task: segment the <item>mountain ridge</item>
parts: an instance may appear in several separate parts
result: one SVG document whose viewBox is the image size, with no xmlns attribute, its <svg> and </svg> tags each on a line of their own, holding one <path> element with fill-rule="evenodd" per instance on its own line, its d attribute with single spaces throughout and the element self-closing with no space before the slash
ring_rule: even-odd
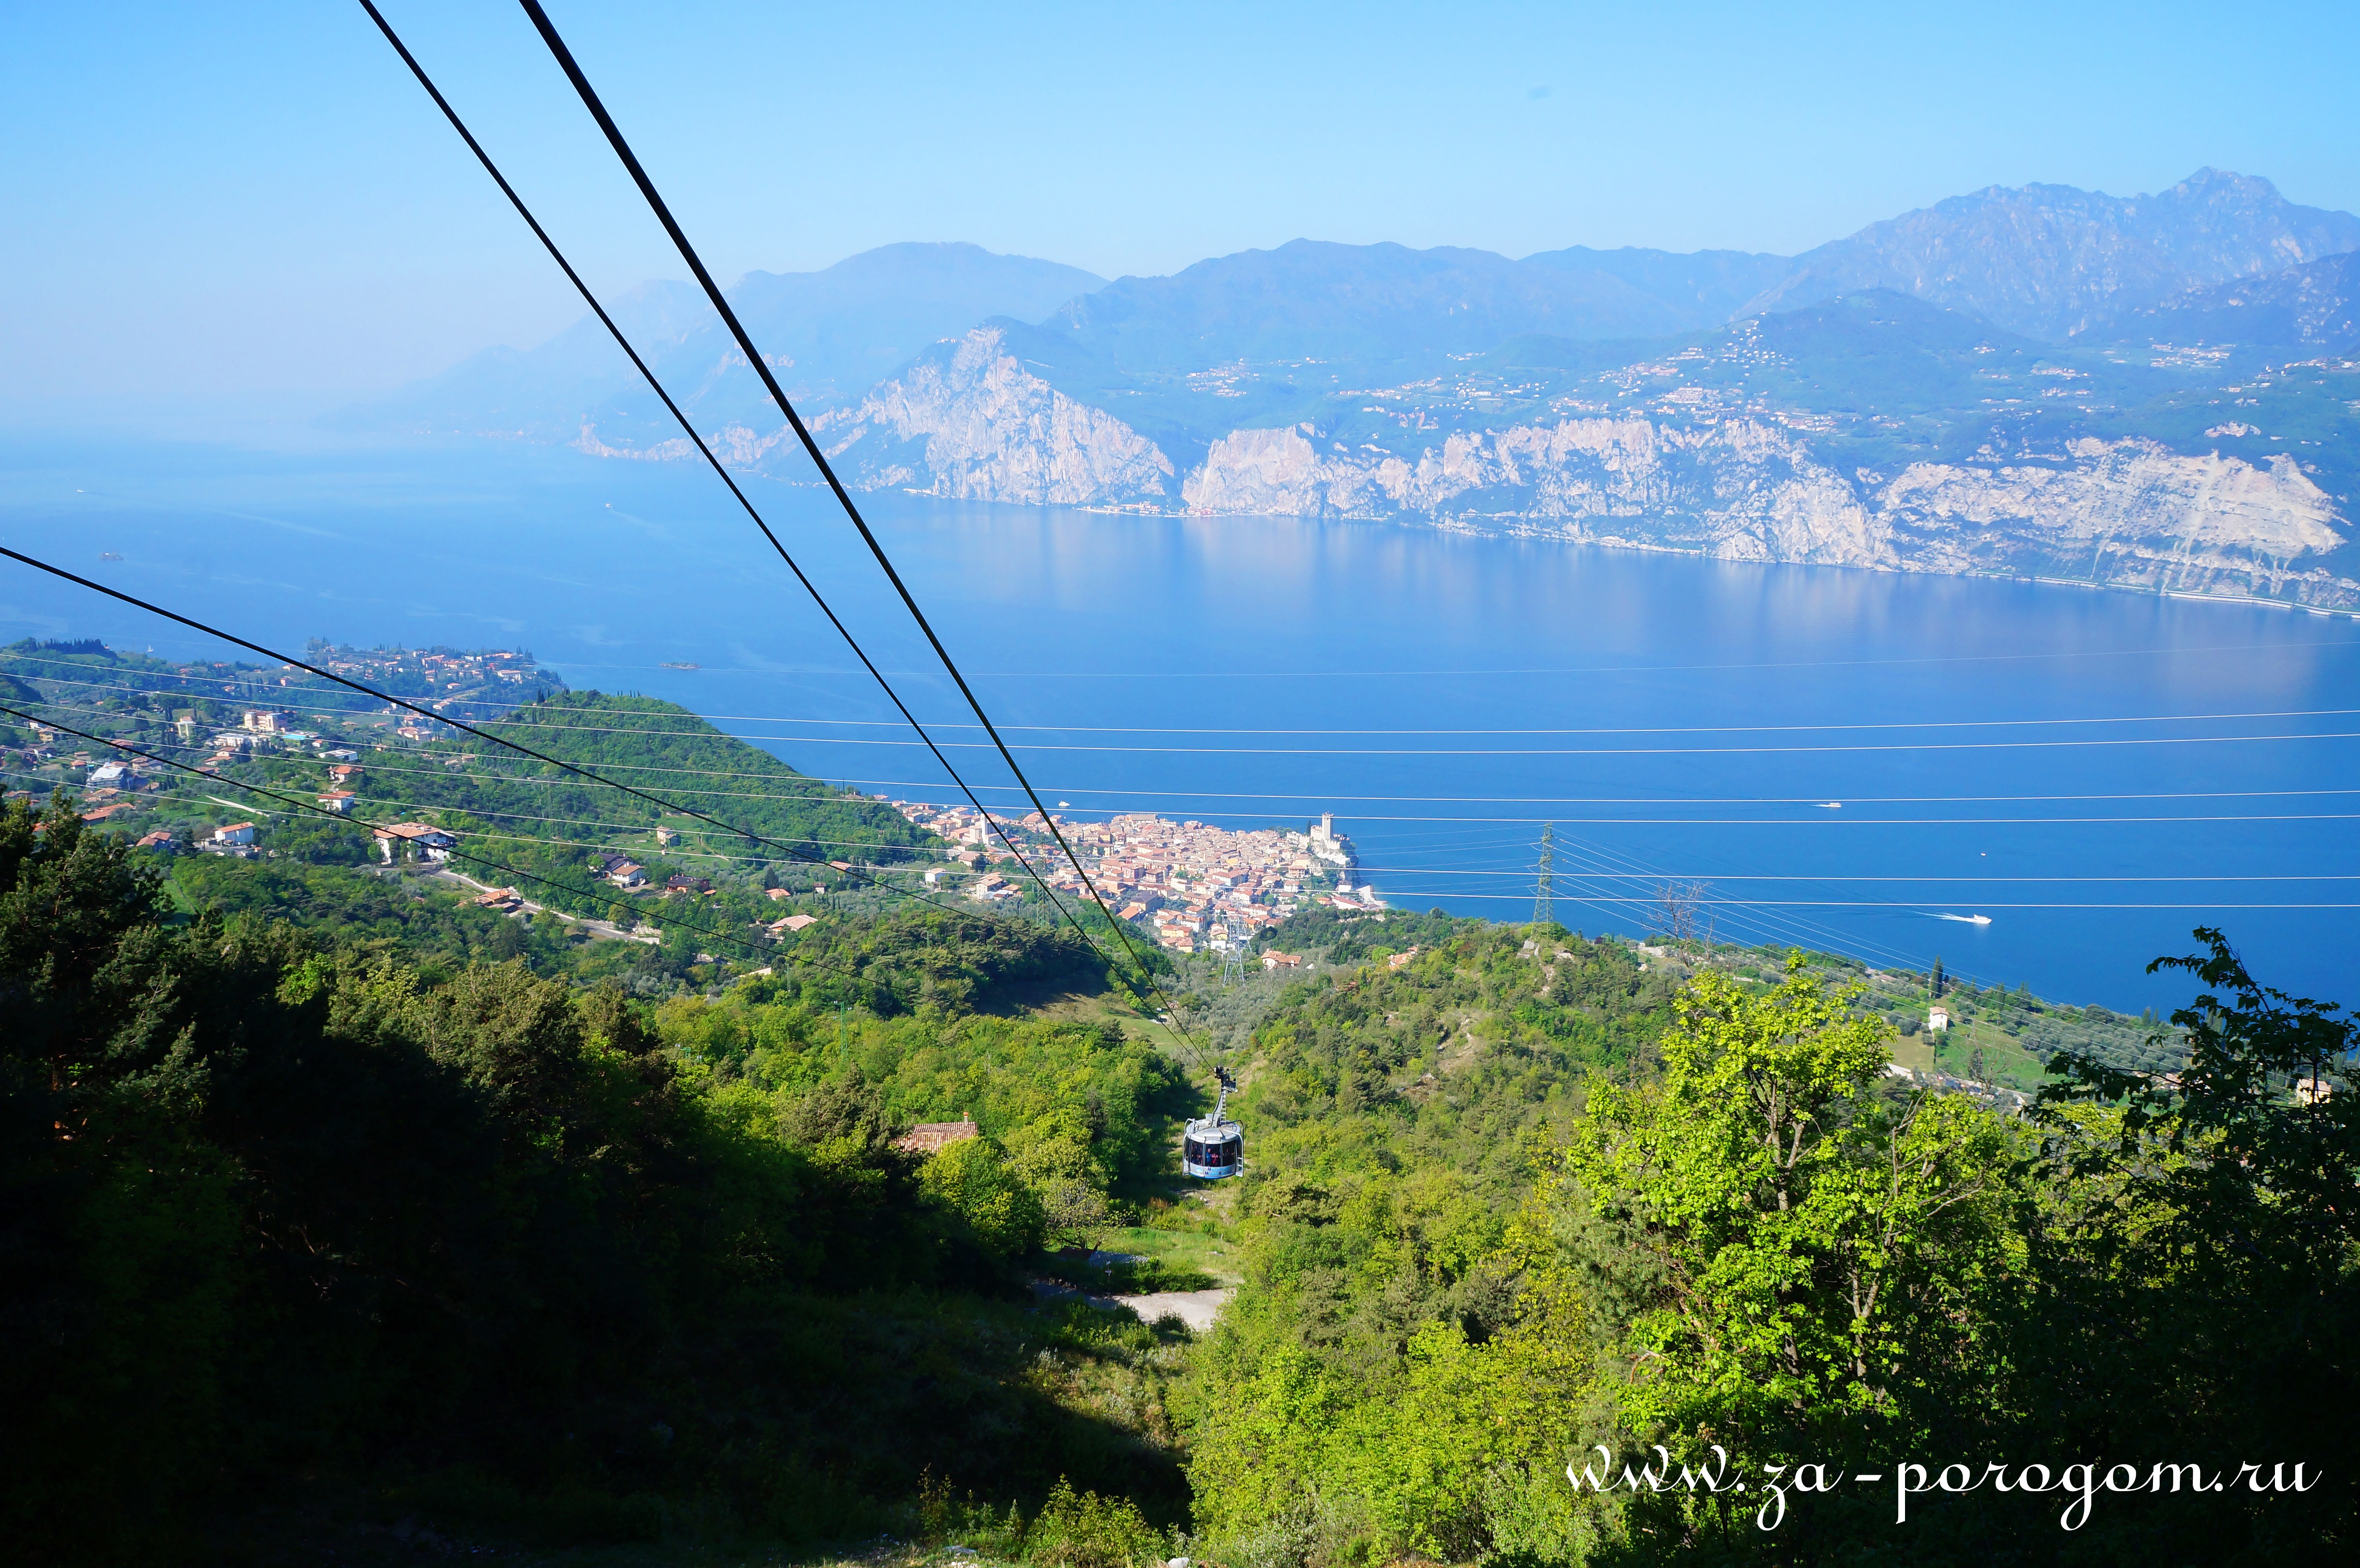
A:
<svg viewBox="0 0 2360 1568">
<path fill-rule="evenodd" d="M 1104 286 L 1102 278 L 1062 264 L 991 253 L 971 244 L 911 242 L 878 246 L 811 273 L 748 272 L 724 291 L 792 398 L 817 410 L 851 400 L 934 342 L 991 315 L 1045 314 L 1077 290 Z M 571 442 L 595 426 L 618 454 L 677 439 L 679 430 L 594 316 L 585 316 L 531 349 L 492 348 L 374 403 L 339 412 L 331 422 L 345 428 L 392 425 L 410 431 L 499 435 Z M 699 288 L 685 282 L 655 279 L 617 295 L 608 310 L 693 419 L 716 424 L 770 418 L 769 398 Z"/>
<path fill-rule="evenodd" d="M 1535 534 L 1610 545 L 1907 571 L 1997 572 L 2360 607 L 2360 563 L 2346 522 L 2360 480 L 2359 365 L 2299 358 L 2359 340 L 2351 302 L 2360 218 L 2290 203 L 2267 180 L 2206 169 L 2158 194 L 2124 199 L 2060 186 L 1993 187 L 1888 220 L 1803 255 L 1566 248 L 1513 260 L 1485 250 L 1302 241 L 1204 260 L 1168 277 L 1112 280 L 962 245 L 882 247 L 816 275 L 750 274 L 734 288 L 754 332 L 849 484 L 959 498 L 1137 511 L 1306 515 Z M 570 443 L 590 455 L 663 460 L 694 453 L 639 388 L 588 393 L 597 350 L 574 328 L 528 354 L 478 358 L 503 393 L 467 430 Z M 651 286 L 623 301 L 669 382 L 728 464 L 801 474 L 803 462 L 752 376 L 674 286 Z M 851 386 L 921 327 L 944 329 L 873 379 Z M 532 397 L 574 399 L 528 419 Z"/>
<path fill-rule="evenodd" d="M 2164 191 L 2123 199 L 2057 185 L 1994 186 L 1877 223 L 1798 257 L 1796 275 L 1750 299 L 1736 314 L 1787 308 L 1870 288 L 1888 288 L 1976 312 L 2014 332 L 2053 340 L 2070 338 L 2113 315 L 2151 305 L 2191 288 L 2251 277 L 2360 247 L 2360 216 L 2287 202 L 2268 180 L 2205 168 Z"/>
<path fill-rule="evenodd" d="M 2349 356 L 2360 352 L 2360 251 L 2349 251 L 2260 277 L 2191 289 L 2161 304 L 2115 318 L 2098 334 L 2120 342 L 2163 336 L 2178 341 L 2225 342 L 2298 351 L 2326 352 Z"/>
</svg>

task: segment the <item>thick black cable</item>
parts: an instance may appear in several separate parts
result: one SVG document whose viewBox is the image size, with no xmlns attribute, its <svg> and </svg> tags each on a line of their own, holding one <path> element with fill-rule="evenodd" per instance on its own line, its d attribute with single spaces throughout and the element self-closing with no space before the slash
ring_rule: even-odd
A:
<svg viewBox="0 0 2360 1568">
<path fill-rule="evenodd" d="M 129 743 L 84 732 L 47 719 L 40 719 L 2 703 L 0 712 L 162 766 L 177 768 L 218 784 L 282 802 L 346 826 L 377 828 L 385 824 L 369 823 L 265 787 L 223 778 L 208 770 L 148 750 Z M 783 953 L 771 953 L 748 938 L 710 926 L 669 919 L 665 922 L 739 946 L 756 956 L 769 956 L 843 975 L 865 985 L 877 985 L 875 979 L 835 965 L 793 957 L 792 949 Z M 497 873 L 502 877 L 515 877 L 579 897 L 593 896 L 590 889 L 579 888 L 453 848 L 445 854 Z M 898 1000 L 907 1001 L 884 986 Z"/>
<path fill-rule="evenodd" d="M 531 229 L 552 258 L 583 298 L 616 341 L 616 344 L 619 344 L 649 386 L 663 402 L 663 406 L 672 414 L 672 419 L 686 432 L 690 441 L 694 444 L 716 474 L 719 474 L 723 484 L 729 487 L 729 494 L 736 495 L 739 505 L 769 541 L 772 550 L 779 552 L 779 560 L 783 560 L 789 572 L 793 572 L 796 581 L 800 581 L 805 593 L 809 593 L 814 604 L 828 617 L 828 624 L 835 626 L 838 636 L 842 636 L 846 646 L 852 647 L 852 650 L 871 677 L 885 692 L 885 697 L 891 699 L 894 705 L 921 742 L 924 742 L 928 751 L 934 753 L 934 758 L 951 779 L 970 805 L 988 822 L 996 819 L 990 810 L 987 809 L 965 779 L 942 751 L 942 747 L 934 744 L 934 737 L 927 732 L 909 708 L 909 703 L 904 703 L 899 691 L 895 691 L 891 682 L 885 681 L 885 675 L 861 647 L 845 624 L 837 618 L 826 601 L 826 597 L 822 597 L 816 585 L 813 585 L 809 576 L 805 576 L 800 564 L 795 564 L 795 557 L 789 552 L 759 512 L 746 496 L 746 493 L 725 467 L 710 447 L 696 430 L 696 427 L 669 393 L 646 362 L 617 325 L 613 316 L 609 316 L 594 293 L 569 262 L 545 229 L 541 224 L 529 208 L 504 175 L 500 175 L 498 168 L 467 128 L 455 109 L 451 109 L 451 104 L 425 71 L 403 43 L 392 27 L 370 0 L 361 0 L 361 6 L 367 12 L 371 21 L 376 21 L 379 33 L 385 33 L 385 38 L 398 54 L 401 54 L 401 61 L 410 69 L 410 75 L 418 79 L 418 84 L 424 88 L 443 113 L 443 118 L 451 121 L 451 126 L 455 130 L 482 165 L 509 201 L 509 205 L 515 205 L 518 213 Z M 1121 921 L 1117 921 L 1113 911 L 1107 909 L 1107 901 L 1098 894 L 1098 887 L 1090 885 L 1090 877 L 1072 852 L 1072 845 L 1066 845 L 1064 833 L 1057 833 L 1057 826 L 1048 819 L 1048 810 L 1041 807 L 1041 799 L 1033 792 L 1033 805 L 1041 809 L 1041 818 L 1050 829 L 1050 834 L 1057 843 L 1057 848 L 1064 850 L 1067 860 L 1071 861 L 1076 874 L 1102 915 L 1107 919 L 1107 924 L 1126 951 L 1126 955 L 1152 991 L 1177 1016 L 1177 1008 L 1171 1008 L 1171 999 L 1164 996 L 1164 991 L 1154 979 L 1154 972 L 1140 957 L 1140 953 L 1121 929 Z M 1024 850 L 1021 850 L 1003 833 L 1000 840 L 1018 864 L 1041 889 L 1041 893 L 1065 921 L 1070 925 L 1088 946 L 1099 954 L 1099 959 L 1105 959 L 1105 949 L 1098 949 L 1098 942 L 1090 932 L 1065 906 L 1065 900 L 1057 897 L 1057 891 L 1024 855 Z M 1196 1056 L 1191 1043 L 1179 1029 L 1175 1029 L 1175 1037 L 1180 1037 L 1180 1044 L 1189 1051 L 1189 1056 Z M 956 681 L 959 672 L 954 669 L 951 672 Z M 966 690 L 966 681 L 960 681 L 960 690 Z M 1004 759 L 1008 753 L 1003 746 L 1000 746 Z M 972 707 L 972 691 L 967 691 L 967 697 Z M 927 628 L 927 636 L 933 637 L 933 628 Z M 937 652 L 942 652 L 942 646 L 937 641 Z M 1027 783 L 1027 793 L 1032 793 L 1032 788 Z M 737 322 L 732 318 L 732 326 L 737 326 Z M 738 334 L 743 338 L 743 331 L 738 331 Z M 793 413 L 793 408 L 788 408 L 788 413 Z M 888 561 L 888 572 L 892 568 Z M 899 589 L 899 578 L 895 584 Z M 909 596 L 904 592 L 904 600 Z M 912 604 L 910 609 L 915 609 Z M 1018 776 L 1022 780 L 1022 772 Z"/>
<path fill-rule="evenodd" d="M 371 0 L 359 0 L 365 10 L 579 293 L 824 615 L 969 802 L 989 822 L 994 818 L 814 584 L 650 367 Z M 1108 956 L 1013 842 L 1002 834 L 1002 844 L 1057 911 L 1103 960 Z M 1160 997 L 1153 976 L 1127 939 L 1121 939 L 1133 965 Z M 1092 887 L 1093 899 L 1120 936 L 1119 924 Z"/>
<path fill-rule="evenodd" d="M 522 6 L 692 271 L 738 345 L 968 705 L 1092 899 L 1152 987 L 1176 1020 L 1178 1014 L 1101 895 L 991 721 L 845 486 L 606 108 L 538 0 L 519 0 Z"/>
<path fill-rule="evenodd" d="M 360 4 L 464 142 L 698 451 L 790 570 L 803 588 L 954 781 L 980 812 L 984 810 L 927 731 L 843 623 L 652 370 L 380 12 L 372 0 L 360 0 Z"/>
<path fill-rule="evenodd" d="M 597 774 L 464 721 L 453 719 L 421 705 L 277 651 L 1 545 L 0 555 L 296 669 L 514 751 L 601 787 L 616 789 L 665 811 L 695 819 L 743 839 L 779 849 L 795 860 L 835 867 L 825 857 Z M 957 914 L 956 908 L 891 885 L 855 868 L 846 873 L 877 889 Z"/>
</svg>

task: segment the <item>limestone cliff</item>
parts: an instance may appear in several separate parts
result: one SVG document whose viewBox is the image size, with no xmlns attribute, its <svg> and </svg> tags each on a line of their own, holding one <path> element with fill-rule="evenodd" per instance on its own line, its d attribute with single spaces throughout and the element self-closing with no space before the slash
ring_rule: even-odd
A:
<svg viewBox="0 0 2360 1568">
<path fill-rule="evenodd" d="M 2360 608 L 2360 584 L 2320 563 L 2345 542 L 2336 505 L 2293 456 L 2178 452 L 2151 440 L 2075 439 L 2042 456 L 1967 463 L 1914 462 L 1889 475 L 1835 467 L 1804 426 L 1825 417 L 1734 411 L 1717 419 L 1667 417 L 1660 410 L 1415 433 L 1415 455 L 1342 441 L 1316 421 L 1228 430 L 1182 480 L 1158 444 L 1114 415 L 1060 391 L 1012 350 L 1007 332 L 989 326 L 939 343 L 858 403 L 816 420 L 814 430 L 848 485 L 1017 504 L 1380 519 L 1770 562 L 1819 563 L 1887 570 L 2058 577 L 2180 592 L 2265 596 L 2326 607 Z M 791 433 L 729 425 L 712 436 L 717 455 L 734 468 L 807 474 Z M 694 455 L 683 440 L 632 450 L 609 444 L 586 424 L 576 445 L 605 455 L 662 459 Z"/>
<path fill-rule="evenodd" d="M 997 329 L 981 328 L 939 345 L 870 393 L 858 406 L 825 419 L 817 433 L 848 483 L 866 488 L 902 487 L 948 497 L 1043 505 L 1068 506 L 1169 504 L 1175 466 L 1156 445 L 1109 413 L 1074 400 L 1023 367 Z"/>
<path fill-rule="evenodd" d="M 1837 564 L 1892 570 L 2055 575 L 2186 592 L 2246 593 L 2332 606 L 2360 605 L 2360 585 L 2304 562 L 2342 544 L 2333 500 L 2284 455 L 2258 466 L 2237 458 L 2175 453 L 2150 441 L 2078 441 L 2051 462 L 1978 466 L 1916 463 L 1895 477 L 1848 480 L 1814 458 L 1805 440 L 1770 422 L 1746 418 L 1691 428 L 1626 418 L 1578 419 L 1451 436 L 1411 459 L 1349 452 L 1304 427 L 1235 431 L 1217 442 L 1182 486 L 1187 506 L 1209 512 L 1424 519 L 1448 528 L 1698 552 L 1726 559 Z"/>
</svg>

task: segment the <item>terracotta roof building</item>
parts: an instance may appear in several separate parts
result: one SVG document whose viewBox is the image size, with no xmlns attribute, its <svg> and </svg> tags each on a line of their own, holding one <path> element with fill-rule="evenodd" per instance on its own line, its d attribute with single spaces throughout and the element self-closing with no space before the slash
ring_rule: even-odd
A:
<svg viewBox="0 0 2360 1568">
<path fill-rule="evenodd" d="M 893 1141 L 893 1148 L 931 1155 L 950 1144 L 977 1137 L 979 1131 L 968 1114 L 958 1121 L 917 1125 Z"/>
</svg>

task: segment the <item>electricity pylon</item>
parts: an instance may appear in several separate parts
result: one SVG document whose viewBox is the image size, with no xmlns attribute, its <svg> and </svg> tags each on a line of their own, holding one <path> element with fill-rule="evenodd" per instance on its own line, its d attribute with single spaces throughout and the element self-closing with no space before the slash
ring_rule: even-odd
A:
<svg viewBox="0 0 2360 1568">
<path fill-rule="evenodd" d="M 1539 846 L 1533 918 L 1534 924 L 1553 923 L 1553 822 L 1545 824 Z"/>
<path fill-rule="evenodd" d="M 1241 919 L 1235 915 L 1225 915 L 1223 919 L 1227 933 L 1219 984 L 1225 986 L 1242 983 L 1246 975 L 1246 947 L 1251 938 Z"/>
</svg>

